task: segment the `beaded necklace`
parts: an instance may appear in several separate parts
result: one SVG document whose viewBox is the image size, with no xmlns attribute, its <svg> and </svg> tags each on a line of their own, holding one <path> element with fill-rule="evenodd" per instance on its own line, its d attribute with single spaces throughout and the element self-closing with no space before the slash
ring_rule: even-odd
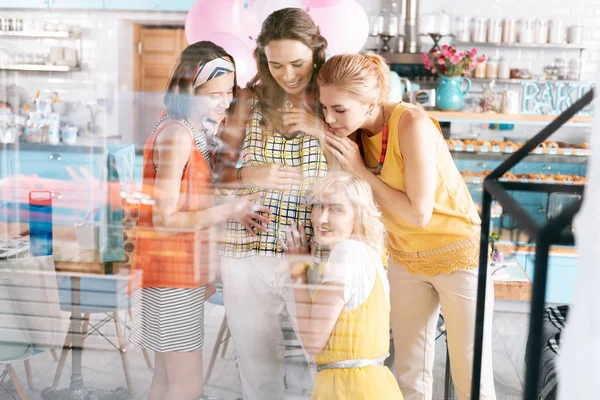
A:
<svg viewBox="0 0 600 400">
<path fill-rule="evenodd" d="M 363 162 L 369 171 L 370 171 L 375 175 L 379 175 L 383 167 L 385 161 L 387 150 L 388 141 L 389 133 L 387 121 L 385 117 L 385 110 L 383 105 L 382 108 L 383 125 L 382 134 L 382 145 L 380 158 L 379 163 L 375 168 L 367 166 L 365 159 L 361 136 L 361 130 L 357 134 L 357 142 Z"/>
</svg>

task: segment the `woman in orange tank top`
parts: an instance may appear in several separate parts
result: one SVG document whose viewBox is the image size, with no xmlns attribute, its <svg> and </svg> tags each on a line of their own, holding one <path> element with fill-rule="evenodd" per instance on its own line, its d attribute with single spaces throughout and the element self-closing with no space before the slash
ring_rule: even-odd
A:
<svg viewBox="0 0 600 400">
<path fill-rule="evenodd" d="M 148 399 L 197 399 L 202 393 L 202 352 L 204 333 L 204 303 L 209 274 L 217 257 L 215 236 L 212 232 L 215 225 L 229 218 L 240 220 L 244 218 L 263 219 L 257 212 L 269 213 L 268 209 L 254 205 L 251 197 L 240 198 L 228 203 L 216 205 L 213 183 L 213 163 L 218 151 L 216 134 L 230 107 L 236 86 L 234 59 L 220 47 L 210 42 L 198 42 L 187 47 L 180 56 L 169 79 L 164 100 L 166 111 L 156 125 L 144 147 L 143 196 L 139 212 L 139 228 L 132 268 L 133 322 L 130 340 L 135 344 L 155 352 L 155 369 Z"/>
<path fill-rule="evenodd" d="M 407 399 L 431 399 L 433 387 L 433 368 L 436 328 L 441 306 L 446 326 L 452 376 L 460 400 L 470 399 L 478 274 L 480 220 L 476 208 L 444 142 L 439 124 L 418 107 L 409 104 L 388 102 L 390 68 L 380 56 L 373 54 L 347 54 L 332 57 L 320 69 L 318 81 L 324 114 L 330 129 L 326 136 L 326 148 L 334 155 L 342 169 L 362 178 L 370 184 L 381 209 L 386 230 L 386 243 L 390 256 L 388 272 L 391 290 L 391 320 L 394 342 L 396 374 L 401 391 Z M 491 360 L 491 318 L 493 311 L 493 286 L 487 288 L 486 313 L 480 394 L 482 399 L 495 399 L 495 394 Z"/>
</svg>

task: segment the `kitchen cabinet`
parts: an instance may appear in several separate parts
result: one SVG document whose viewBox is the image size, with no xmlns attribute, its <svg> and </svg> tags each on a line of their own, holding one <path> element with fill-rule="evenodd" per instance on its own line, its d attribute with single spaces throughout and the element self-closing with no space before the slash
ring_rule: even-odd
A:
<svg viewBox="0 0 600 400">
<path fill-rule="evenodd" d="M 28 9 L 35 8 L 48 8 L 47 0 L 3 0 L 0 4 L 0 8 L 30 8 Z"/>
<path fill-rule="evenodd" d="M 191 8 L 195 1 L 196 0 L 130 0 L 126 1 L 118 0 L 104 0 L 104 9 L 125 10 L 135 10 L 178 11 L 187 11 Z"/>
</svg>

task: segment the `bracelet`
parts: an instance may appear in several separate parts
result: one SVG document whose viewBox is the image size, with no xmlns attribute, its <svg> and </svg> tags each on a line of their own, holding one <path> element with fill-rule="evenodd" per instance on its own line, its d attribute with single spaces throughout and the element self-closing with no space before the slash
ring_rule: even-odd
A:
<svg viewBox="0 0 600 400">
<path fill-rule="evenodd" d="M 242 178 L 242 171 L 244 167 L 240 167 L 237 171 L 236 174 L 237 180 L 239 184 L 243 187 L 244 187 L 244 184 Z"/>
</svg>

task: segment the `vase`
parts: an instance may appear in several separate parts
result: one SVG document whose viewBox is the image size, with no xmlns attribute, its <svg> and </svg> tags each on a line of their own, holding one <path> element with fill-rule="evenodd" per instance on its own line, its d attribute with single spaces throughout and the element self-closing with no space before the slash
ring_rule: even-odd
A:
<svg viewBox="0 0 600 400">
<path fill-rule="evenodd" d="M 469 91 L 471 87 L 471 83 L 469 79 L 465 77 L 448 77 L 440 76 L 441 80 L 436 93 L 436 108 L 445 111 L 457 111 L 463 108 L 464 97 Z M 463 83 L 467 84 L 466 89 L 463 91 Z"/>
</svg>

